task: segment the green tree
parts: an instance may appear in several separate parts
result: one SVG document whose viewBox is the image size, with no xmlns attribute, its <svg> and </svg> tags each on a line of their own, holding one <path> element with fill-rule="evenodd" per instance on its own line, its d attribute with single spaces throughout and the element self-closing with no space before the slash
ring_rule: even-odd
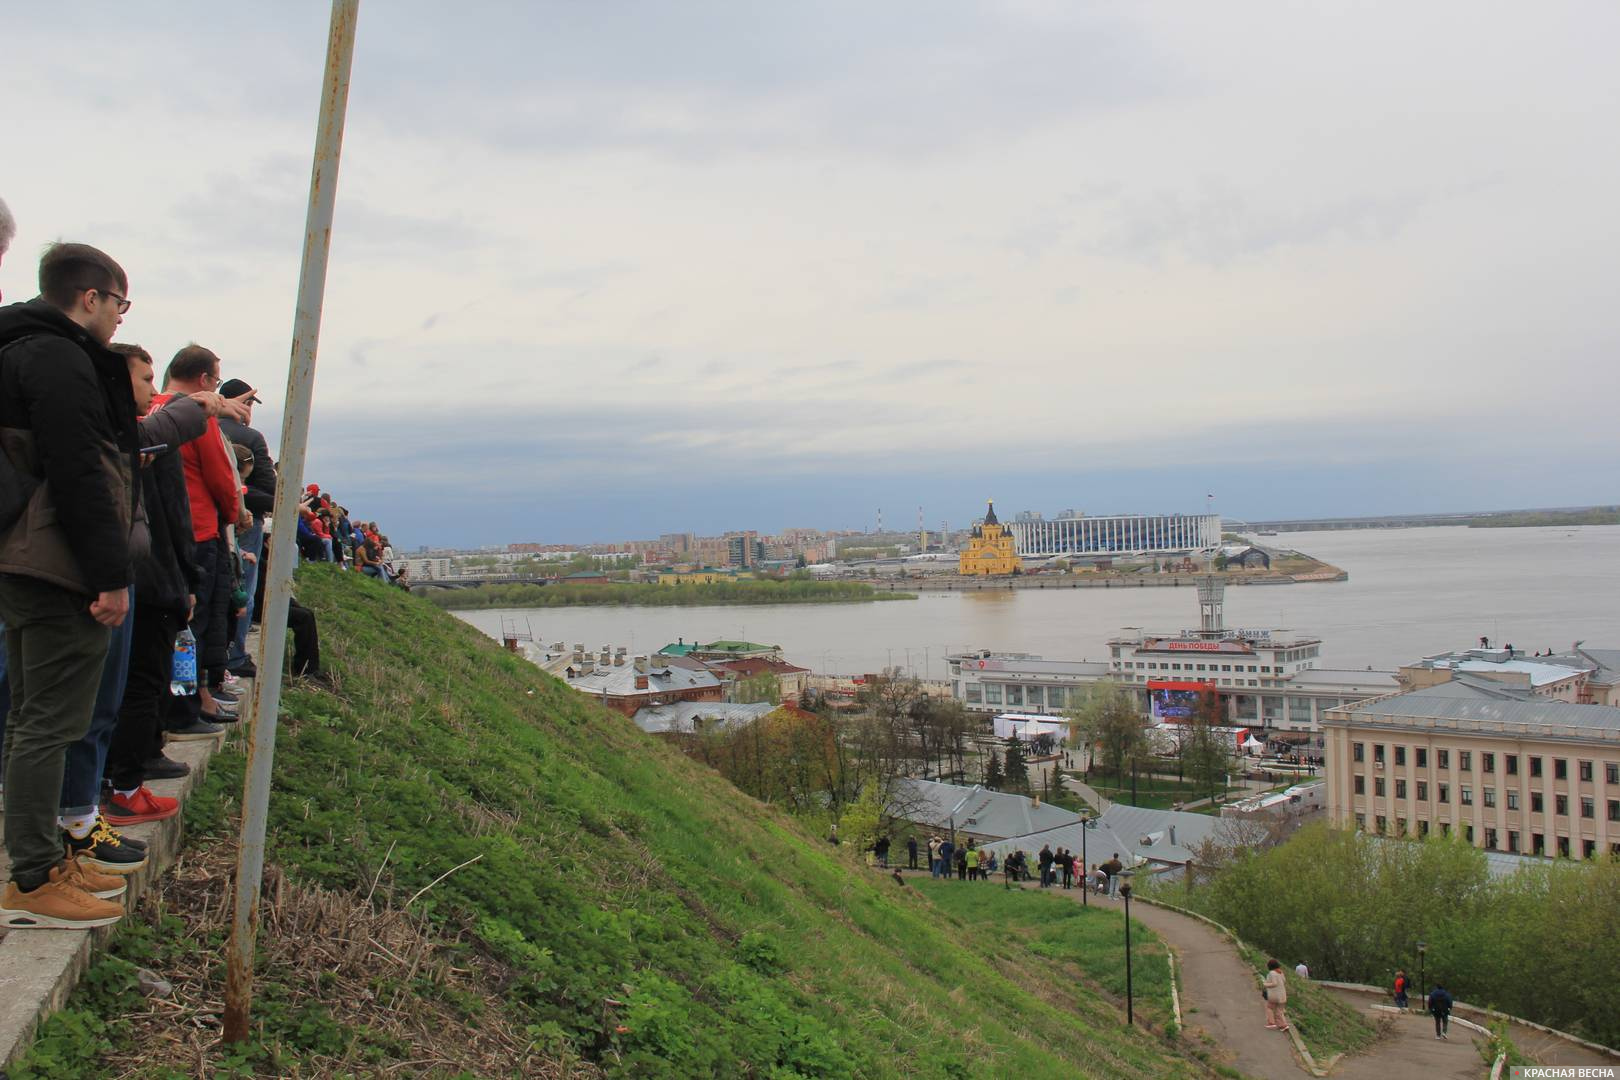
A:
<svg viewBox="0 0 1620 1080">
<path fill-rule="evenodd" d="M 995 748 L 991 747 L 987 752 L 984 775 L 984 785 L 991 790 L 1000 790 L 1004 784 L 1006 778 L 1002 768 L 1000 755 Z"/>
<path fill-rule="evenodd" d="M 1218 696 L 1212 690 L 1200 694 L 1198 705 L 1181 731 L 1177 753 L 1183 776 L 1208 792 L 1213 801 L 1237 762 L 1230 734 L 1217 730 L 1224 720 Z"/>
<path fill-rule="evenodd" d="M 1084 744 L 1094 748 L 1103 769 L 1122 782 L 1127 770 L 1131 770 L 1133 779 L 1136 767 L 1148 756 L 1149 748 L 1142 717 L 1132 697 L 1117 683 L 1104 681 L 1093 685 L 1089 692 L 1068 714 L 1072 730 Z"/>
<path fill-rule="evenodd" d="M 1010 791 L 1022 793 L 1029 791 L 1029 781 L 1024 746 L 1018 738 L 1012 738 L 1007 741 L 1005 756 L 1005 788 Z"/>
<path fill-rule="evenodd" d="M 737 680 L 731 686 L 730 700 L 739 703 L 780 703 L 780 682 L 777 676 L 768 671 Z"/>
</svg>

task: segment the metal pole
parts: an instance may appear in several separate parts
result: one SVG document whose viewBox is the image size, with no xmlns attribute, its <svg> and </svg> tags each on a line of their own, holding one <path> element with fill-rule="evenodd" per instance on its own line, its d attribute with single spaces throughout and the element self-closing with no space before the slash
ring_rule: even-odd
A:
<svg viewBox="0 0 1620 1080">
<path fill-rule="evenodd" d="M 359 0 L 333 0 L 322 96 L 313 163 L 278 466 L 279 479 L 273 511 L 274 527 L 268 558 L 265 607 L 249 709 L 253 719 L 248 735 L 248 755 L 231 933 L 227 958 L 224 1039 L 232 1044 L 246 1041 L 252 992 L 252 964 L 259 921 L 259 899 L 289 603 L 296 550 L 297 499 L 302 489 L 319 333 Z"/>
<path fill-rule="evenodd" d="M 1125 953 L 1127 984 L 1127 1026 L 1134 1026 L 1132 966 L 1130 927 L 1130 900 L 1132 889 L 1131 884 L 1127 883 L 1121 886 L 1121 892 L 1124 899 L 1125 921 Z"/>
<path fill-rule="evenodd" d="M 1090 826 L 1090 819 L 1089 815 L 1081 819 L 1082 839 L 1082 867 L 1084 875 L 1083 879 L 1082 896 L 1083 907 L 1089 908 L 1089 892 L 1092 884 L 1092 880 L 1088 855 L 1088 833 Z"/>
</svg>

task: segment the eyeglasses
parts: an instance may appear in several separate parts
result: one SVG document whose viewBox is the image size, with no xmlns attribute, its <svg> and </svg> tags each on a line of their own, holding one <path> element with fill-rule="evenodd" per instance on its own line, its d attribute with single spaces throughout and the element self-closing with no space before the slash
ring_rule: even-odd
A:
<svg viewBox="0 0 1620 1080">
<path fill-rule="evenodd" d="M 104 296 L 112 298 L 117 302 L 117 312 L 121 315 L 127 313 L 132 304 L 132 301 L 118 294 L 104 290 L 88 290 L 98 292 Z"/>
</svg>

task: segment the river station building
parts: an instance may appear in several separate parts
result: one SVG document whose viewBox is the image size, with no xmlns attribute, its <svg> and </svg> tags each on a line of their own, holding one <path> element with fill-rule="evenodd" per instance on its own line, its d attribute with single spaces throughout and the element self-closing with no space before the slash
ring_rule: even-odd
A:
<svg viewBox="0 0 1620 1080">
<path fill-rule="evenodd" d="M 1077 704 L 1090 684 L 1109 679 L 1132 692 L 1144 714 L 1175 719 L 1190 700 L 1207 691 L 1219 695 L 1231 726 L 1249 728 L 1265 742 L 1295 744 L 1308 753 L 1322 749 L 1321 722 L 1331 709 L 1392 693 L 1401 688 L 1395 671 L 1329 669 L 1320 667 L 1321 639 L 1282 630 L 1227 629 L 1223 620 L 1224 583 L 1214 577 L 1199 581 L 1200 627 L 1172 632 L 1144 632 L 1134 628 L 1108 642 L 1107 660 L 1048 660 L 1028 654 L 977 652 L 948 656 L 951 695 L 973 711 L 1021 711 L 1040 715 L 1060 713 Z"/>
</svg>

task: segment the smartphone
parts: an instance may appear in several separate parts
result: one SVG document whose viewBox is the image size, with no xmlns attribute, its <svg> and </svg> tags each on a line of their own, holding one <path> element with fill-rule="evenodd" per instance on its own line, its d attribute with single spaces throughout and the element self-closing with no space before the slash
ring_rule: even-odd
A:
<svg viewBox="0 0 1620 1080">
<path fill-rule="evenodd" d="M 168 449 L 168 444 L 157 444 L 153 446 L 141 448 L 139 451 L 140 454 L 154 454 L 163 452 Z"/>
</svg>

